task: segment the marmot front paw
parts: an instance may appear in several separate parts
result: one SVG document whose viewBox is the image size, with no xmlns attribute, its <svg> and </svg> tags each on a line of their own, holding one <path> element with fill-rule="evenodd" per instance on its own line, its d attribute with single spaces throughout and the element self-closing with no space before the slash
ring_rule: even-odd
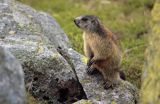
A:
<svg viewBox="0 0 160 104">
<path fill-rule="evenodd" d="M 95 68 L 87 67 L 86 70 L 87 74 L 92 75 L 98 73 L 98 70 Z"/>
</svg>

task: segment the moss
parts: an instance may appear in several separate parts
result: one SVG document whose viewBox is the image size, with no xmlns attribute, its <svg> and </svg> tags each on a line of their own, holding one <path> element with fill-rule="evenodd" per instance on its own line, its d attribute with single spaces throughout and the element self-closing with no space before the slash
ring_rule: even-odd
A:
<svg viewBox="0 0 160 104">
<path fill-rule="evenodd" d="M 32 95 L 27 92 L 27 104 L 39 104 L 41 103 L 37 101 Z"/>
<path fill-rule="evenodd" d="M 80 103 L 79 102 L 77 103 L 77 102 L 73 104 L 95 104 L 94 103 L 88 100 L 81 100 Z"/>
<path fill-rule="evenodd" d="M 114 101 L 112 101 L 111 104 L 118 104 Z"/>
<path fill-rule="evenodd" d="M 160 45 L 159 47 L 160 41 L 160 24 L 159 26 L 160 20 L 160 2 L 159 4 L 157 0 L 157 3 L 155 5 L 153 10 L 152 11 L 152 32 L 150 36 L 149 37 L 149 45 L 147 49 L 146 54 L 147 58 L 146 63 L 144 68 L 145 70 L 143 77 L 143 82 L 141 90 L 142 94 L 141 92 L 142 100 L 142 104 L 159 104 L 160 100 L 160 75 L 159 71 L 160 67 Z"/>
<path fill-rule="evenodd" d="M 81 61 L 82 59 L 82 63 L 83 61 L 86 65 L 88 61 L 88 58 L 86 57 L 82 57 Z"/>
</svg>

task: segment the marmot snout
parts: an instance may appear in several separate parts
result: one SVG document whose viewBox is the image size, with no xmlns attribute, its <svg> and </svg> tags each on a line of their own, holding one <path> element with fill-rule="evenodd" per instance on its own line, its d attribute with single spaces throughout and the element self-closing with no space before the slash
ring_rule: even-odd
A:
<svg viewBox="0 0 160 104">
<path fill-rule="evenodd" d="M 98 17 L 90 15 L 86 15 L 88 16 L 83 16 L 77 17 L 74 21 L 76 25 L 80 28 L 85 31 L 96 31 L 98 27 L 100 24 L 99 25 L 100 22 L 98 18 Z"/>
</svg>

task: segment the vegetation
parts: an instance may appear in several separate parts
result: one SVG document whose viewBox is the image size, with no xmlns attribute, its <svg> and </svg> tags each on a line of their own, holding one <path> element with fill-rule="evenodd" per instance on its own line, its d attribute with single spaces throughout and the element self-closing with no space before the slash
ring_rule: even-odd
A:
<svg viewBox="0 0 160 104">
<path fill-rule="evenodd" d="M 27 95 L 27 100 L 26 100 L 28 104 L 40 104 L 40 102 L 35 99 L 32 95 L 27 92 L 26 97 Z"/>
<path fill-rule="evenodd" d="M 120 45 L 122 49 L 123 53 L 122 69 L 126 71 L 125 72 L 129 81 L 138 87 L 140 87 L 141 83 L 141 74 L 144 61 L 144 51 L 147 45 L 146 37 L 149 32 L 150 11 L 152 7 L 154 0 L 18 0 L 32 6 L 33 7 L 39 10 L 42 10 L 49 13 L 50 14 L 54 17 L 55 17 L 68 36 L 72 44 L 73 48 L 83 54 L 83 48 L 82 31 L 81 31 L 74 25 L 73 20 L 76 17 L 81 15 L 90 14 L 98 16 L 103 22 L 107 28 L 108 27 L 111 30 L 116 34 L 120 41 Z"/>
<path fill-rule="evenodd" d="M 159 1 L 157 0 L 157 3 L 156 3 L 152 12 L 152 25 L 151 23 L 152 29 L 152 33 L 149 37 L 149 46 L 146 53 L 147 57 L 147 61 L 145 67 L 145 72 L 143 77 L 142 92 L 142 104 L 159 104 L 160 102 L 160 72 L 159 74 L 160 66 L 160 46 L 157 44 L 160 44 L 160 27 L 159 22 L 160 24 L 160 0 Z"/>
</svg>

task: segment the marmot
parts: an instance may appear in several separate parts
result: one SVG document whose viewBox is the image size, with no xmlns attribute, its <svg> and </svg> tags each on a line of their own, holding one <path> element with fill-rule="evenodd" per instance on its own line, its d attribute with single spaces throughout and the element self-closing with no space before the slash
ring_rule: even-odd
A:
<svg viewBox="0 0 160 104">
<path fill-rule="evenodd" d="M 121 56 L 121 52 L 117 44 L 117 40 L 115 35 L 108 29 L 104 27 L 98 18 L 98 17 L 91 15 L 88 15 L 84 16 L 80 16 L 74 19 L 74 21 L 77 26 L 78 27 L 84 31 L 83 35 L 84 43 L 84 52 L 86 56 L 87 57 L 89 58 L 87 71 L 88 73 L 92 73 L 95 69 L 99 71 L 103 75 L 105 83 L 104 84 L 104 88 L 107 89 L 111 87 L 117 83 L 119 81 L 120 77 L 120 70 Z"/>
</svg>

